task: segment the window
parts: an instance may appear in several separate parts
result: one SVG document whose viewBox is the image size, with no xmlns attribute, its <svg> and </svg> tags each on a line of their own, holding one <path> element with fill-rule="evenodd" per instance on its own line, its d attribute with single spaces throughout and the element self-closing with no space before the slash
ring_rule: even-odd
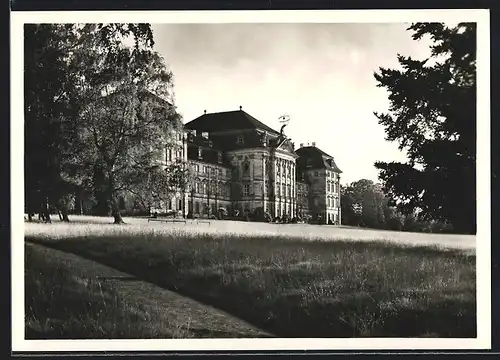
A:
<svg viewBox="0 0 500 360">
<path fill-rule="evenodd" d="M 178 210 L 182 210 L 182 199 L 179 199 L 178 202 Z"/>
<path fill-rule="evenodd" d="M 199 164 L 195 164 L 195 171 L 198 172 L 200 171 Z"/>
<path fill-rule="evenodd" d="M 319 172 L 317 171 L 315 171 L 314 176 L 317 176 L 315 177 L 319 176 Z"/>
<path fill-rule="evenodd" d="M 204 169 L 204 173 L 207 174 L 209 173 L 209 168 L 206 166 L 204 166 L 203 169 Z"/>
<path fill-rule="evenodd" d="M 282 196 L 286 196 L 286 185 L 284 184 L 282 184 Z"/>
<path fill-rule="evenodd" d="M 195 204 L 195 213 L 199 214 L 200 212 L 200 204 L 201 203 L 197 202 Z"/>
<path fill-rule="evenodd" d="M 279 197 L 281 193 L 280 189 L 281 191 L 281 185 L 282 184 L 278 183 L 276 185 L 276 193 Z"/>
<path fill-rule="evenodd" d="M 249 196 L 250 192 L 250 185 L 248 184 L 244 184 L 243 187 L 243 196 Z"/>
<path fill-rule="evenodd" d="M 219 168 L 218 171 L 219 176 L 222 176 L 222 169 Z"/>
<path fill-rule="evenodd" d="M 182 150 L 178 150 L 177 153 L 177 157 L 178 159 L 182 159 Z"/>
<path fill-rule="evenodd" d="M 243 135 L 239 135 L 237 138 L 237 142 L 238 144 L 242 144 L 244 143 L 244 139 Z"/>
<path fill-rule="evenodd" d="M 172 161 L 172 150 L 170 149 L 168 149 L 167 153 L 168 151 L 168 160 L 171 161 Z"/>
<path fill-rule="evenodd" d="M 198 193 L 200 192 L 200 186 L 199 182 L 195 182 L 195 192 Z"/>
<path fill-rule="evenodd" d="M 207 185 L 205 181 L 202 185 L 202 192 L 203 194 L 207 194 Z"/>
<path fill-rule="evenodd" d="M 291 197 L 291 186 L 289 185 L 287 185 L 287 196 L 290 197 Z"/>
</svg>

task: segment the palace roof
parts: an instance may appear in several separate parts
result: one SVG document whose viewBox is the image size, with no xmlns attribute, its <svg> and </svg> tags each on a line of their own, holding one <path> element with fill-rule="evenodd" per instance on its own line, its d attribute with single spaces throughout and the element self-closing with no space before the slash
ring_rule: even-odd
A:
<svg viewBox="0 0 500 360">
<path fill-rule="evenodd" d="M 265 131 L 272 134 L 279 135 L 279 132 L 273 129 L 242 110 L 238 110 L 234 111 L 213 113 L 207 113 L 185 124 L 185 127 L 200 132 L 217 132 L 237 130 L 257 129 Z"/>
</svg>

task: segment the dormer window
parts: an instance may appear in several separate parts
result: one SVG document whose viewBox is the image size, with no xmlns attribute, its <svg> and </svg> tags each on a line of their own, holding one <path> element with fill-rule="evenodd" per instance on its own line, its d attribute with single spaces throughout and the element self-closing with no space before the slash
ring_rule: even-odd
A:
<svg viewBox="0 0 500 360">
<path fill-rule="evenodd" d="M 198 148 L 198 158 L 201 159 L 202 159 L 202 149 L 200 148 Z"/>
<path fill-rule="evenodd" d="M 239 135 L 237 138 L 237 144 L 244 144 L 244 139 L 243 135 Z"/>
<path fill-rule="evenodd" d="M 312 165 L 312 159 L 307 159 L 306 164 L 307 167 L 311 167 Z"/>
<path fill-rule="evenodd" d="M 218 163 L 222 163 L 222 153 L 220 152 L 216 155 L 218 155 Z"/>
<path fill-rule="evenodd" d="M 209 141 L 209 147 L 212 147 L 213 146 L 213 142 L 211 141 Z"/>
</svg>

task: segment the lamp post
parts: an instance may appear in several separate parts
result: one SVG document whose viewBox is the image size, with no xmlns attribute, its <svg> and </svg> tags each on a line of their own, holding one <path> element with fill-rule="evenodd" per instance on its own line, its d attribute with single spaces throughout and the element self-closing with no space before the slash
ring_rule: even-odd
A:
<svg viewBox="0 0 500 360">
<path fill-rule="evenodd" d="M 216 217 L 218 213 L 218 197 L 219 189 L 218 168 L 214 168 L 215 173 L 216 171 L 215 178 L 215 209 L 216 215 L 215 213 Z"/>
<path fill-rule="evenodd" d="M 211 186 L 210 175 L 211 170 L 209 166 L 206 167 L 207 171 L 207 217 L 210 218 L 210 190 Z"/>
</svg>

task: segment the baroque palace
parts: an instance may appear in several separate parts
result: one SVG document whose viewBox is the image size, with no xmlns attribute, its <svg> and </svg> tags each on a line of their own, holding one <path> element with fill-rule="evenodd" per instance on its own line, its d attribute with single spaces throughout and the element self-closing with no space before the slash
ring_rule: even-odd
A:
<svg viewBox="0 0 500 360">
<path fill-rule="evenodd" d="M 184 125 L 184 134 L 179 134 L 177 145 L 167 149 L 166 161 L 185 160 L 189 167 L 189 185 L 186 193 L 176 195 L 168 206 L 169 210 L 176 210 L 186 215 L 190 214 L 196 217 L 202 217 L 217 213 L 222 207 L 232 216 L 237 210 L 240 214 L 250 214 L 260 211 L 268 212 L 272 217 L 291 218 L 309 216 L 323 223 L 340 224 L 341 213 L 339 179 L 342 172 L 335 163 L 334 158 L 321 150 L 313 143 L 309 146 L 300 145 L 296 150 L 293 142 L 284 133 L 283 128 L 278 132 L 248 114 L 240 106 L 240 110 L 215 113 L 206 113 Z"/>
</svg>

